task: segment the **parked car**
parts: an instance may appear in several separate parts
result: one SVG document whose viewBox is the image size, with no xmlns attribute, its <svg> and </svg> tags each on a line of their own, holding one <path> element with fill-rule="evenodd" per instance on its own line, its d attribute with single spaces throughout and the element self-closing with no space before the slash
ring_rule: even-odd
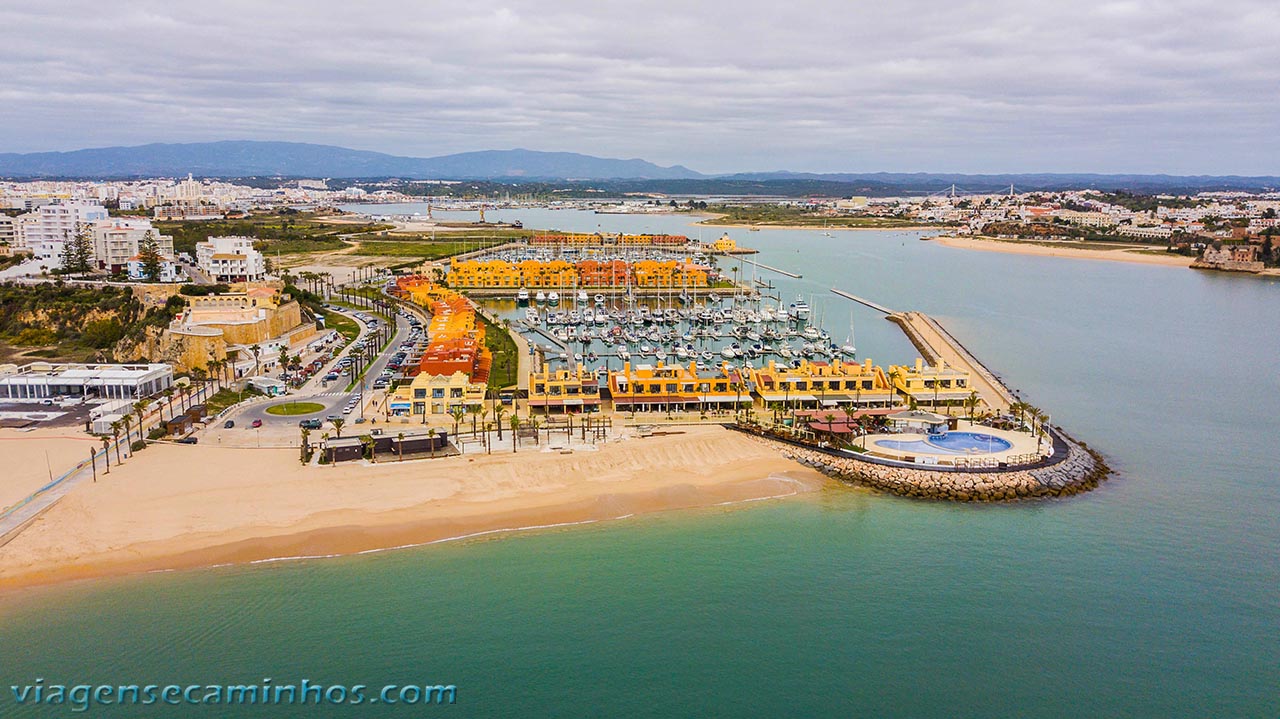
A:
<svg viewBox="0 0 1280 719">
<path fill-rule="evenodd" d="M 234 420 L 228 420 L 223 424 L 224 429 L 228 429 L 233 428 L 235 424 Z"/>
<path fill-rule="evenodd" d="M 313 418 L 311 419 L 305 419 L 299 422 L 299 427 L 307 429 L 319 429 L 323 426 L 321 420 Z"/>
<path fill-rule="evenodd" d="M 176 440 L 176 443 L 187 444 L 193 445 L 198 443 L 198 438 L 194 436 L 189 436 Z"/>
<path fill-rule="evenodd" d="M 254 419 L 251 424 L 251 428 L 258 428 L 262 426 L 262 419 Z"/>
</svg>

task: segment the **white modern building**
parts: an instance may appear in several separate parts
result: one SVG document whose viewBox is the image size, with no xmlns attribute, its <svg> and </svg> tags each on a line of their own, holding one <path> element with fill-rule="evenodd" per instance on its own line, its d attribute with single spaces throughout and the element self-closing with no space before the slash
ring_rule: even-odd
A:
<svg viewBox="0 0 1280 719">
<path fill-rule="evenodd" d="M 260 281 L 266 276 L 265 259 L 261 253 L 253 248 L 254 238 L 230 236 L 231 237 L 214 237 L 196 244 L 196 265 L 216 282 L 233 282 Z"/>
<path fill-rule="evenodd" d="M 154 229 L 149 219 L 137 218 L 112 218 L 93 225 L 95 263 L 98 268 L 113 272 L 125 270 L 130 259 L 138 254 L 147 233 L 152 231 L 157 242 L 157 249 L 162 257 L 172 259 L 174 255 L 172 236 L 158 234 Z"/>
<path fill-rule="evenodd" d="M 65 242 L 70 239 L 74 239 L 82 224 L 89 224 L 108 219 L 108 210 L 97 203 L 63 203 L 41 206 L 34 212 L 34 216 L 23 223 L 20 244 L 30 249 L 37 259 L 58 262 L 61 258 Z"/>
<path fill-rule="evenodd" d="M 185 276 L 182 270 L 171 258 L 161 258 L 159 277 L 148 277 L 145 270 L 144 262 L 140 256 L 135 255 L 127 260 L 123 268 L 130 280 L 151 282 L 170 283 L 185 281 Z"/>
<path fill-rule="evenodd" d="M 173 385 L 173 368 L 166 364 L 60 364 L 38 362 L 19 367 L 12 365 L 0 367 L 0 398 L 19 399 L 40 399 L 61 396 L 79 397 L 84 396 L 108 399 L 141 398 L 150 396 Z"/>
</svg>

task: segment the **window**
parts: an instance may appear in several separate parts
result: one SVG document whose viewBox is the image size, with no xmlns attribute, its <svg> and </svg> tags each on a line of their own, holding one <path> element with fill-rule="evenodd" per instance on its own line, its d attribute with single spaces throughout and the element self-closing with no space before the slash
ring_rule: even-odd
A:
<svg viewBox="0 0 1280 719">
<path fill-rule="evenodd" d="M 463 389 L 459 387 L 457 388 L 450 388 L 450 398 L 459 398 L 463 397 Z"/>
<path fill-rule="evenodd" d="M 534 390 L 535 394 L 546 394 L 546 388 L 545 384 L 540 383 L 535 385 L 535 389 Z"/>
<path fill-rule="evenodd" d="M 656 394 L 660 394 L 662 391 L 662 386 L 659 384 L 650 384 L 649 389 L 650 393 Z"/>
<path fill-rule="evenodd" d="M 444 398 L 444 388 L 432 388 L 432 398 L 437 399 Z"/>
<path fill-rule="evenodd" d="M 425 399 L 426 395 L 426 390 L 422 388 L 418 388 L 413 390 L 413 399 Z"/>
</svg>

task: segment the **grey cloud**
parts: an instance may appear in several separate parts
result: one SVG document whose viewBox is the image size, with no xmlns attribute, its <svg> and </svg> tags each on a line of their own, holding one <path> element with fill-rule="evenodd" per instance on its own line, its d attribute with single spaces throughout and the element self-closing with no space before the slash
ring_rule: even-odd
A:
<svg viewBox="0 0 1280 719">
<path fill-rule="evenodd" d="M 80 1 L 0 11 L 0 117 L 5 151 L 30 151 L 163 141 L 266 139 L 308 141 L 416 155 L 516 146 L 650 159 L 714 172 L 739 170 L 1144 171 L 1275 174 L 1280 142 L 1277 138 L 1280 4 L 1252 0 L 1035 3 L 1009 1 L 860 3 L 747 1 L 730 3 L 468 2 L 337 3 L 325 2 L 132 2 L 126 8 Z"/>
</svg>

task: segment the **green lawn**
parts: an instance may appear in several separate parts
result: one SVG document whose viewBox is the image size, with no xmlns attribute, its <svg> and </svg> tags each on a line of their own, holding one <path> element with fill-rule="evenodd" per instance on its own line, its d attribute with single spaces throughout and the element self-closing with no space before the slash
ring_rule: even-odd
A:
<svg viewBox="0 0 1280 719">
<path fill-rule="evenodd" d="M 473 240 L 424 242 L 406 241 L 379 241 L 363 241 L 352 254 L 364 256 L 433 259 L 438 259 L 501 244 L 507 240 Z"/>
<path fill-rule="evenodd" d="M 225 387 L 214 394 L 205 402 L 208 416 L 215 416 L 223 410 L 240 401 L 263 393 L 247 385 L 242 393 Z"/>
<path fill-rule="evenodd" d="M 354 341 L 358 336 L 360 332 L 360 327 L 356 321 L 343 315 L 332 311 L 325 312 L 325 324 L 326 328 L 334 330 L 343 335 L 347 343 Z"/>
<path fill-rule="evenodd" d="M 494 325 L 486 322 L 485 343 L 492 353 L 493 361 L 487 387 L 491 389 L 500 389 L 516 385 L 519 366 L 519 358 L 517 346 L 507 330 L 500 325 Z"/>
<path fill-rule="evenodd" d="M 291 416 L 309 414 L 324 410 L 324 405 L 312 402 L 287 402 L 285 403 L 271 406 L 266 409 L 267 414 L 282 416 Z"/>
<path fill-rule="evenodd" d="M 774 225 L 798 225 L 818 228 L 827 227 L 834 229 L 849 228 L 887 228 L 910 227 L 932 224 L 908 218 L 856 216 L 828 216 L 814 213 L 795 207 L 776 205 L 755 205 L 746 207 L 734 206 L 716 206 L 709 209 L 713 212 L 723 213 L 723 216 L 706 220 L 699 224 L 714 225 L 748 224 L 765 226 Z"/>
</svg>

